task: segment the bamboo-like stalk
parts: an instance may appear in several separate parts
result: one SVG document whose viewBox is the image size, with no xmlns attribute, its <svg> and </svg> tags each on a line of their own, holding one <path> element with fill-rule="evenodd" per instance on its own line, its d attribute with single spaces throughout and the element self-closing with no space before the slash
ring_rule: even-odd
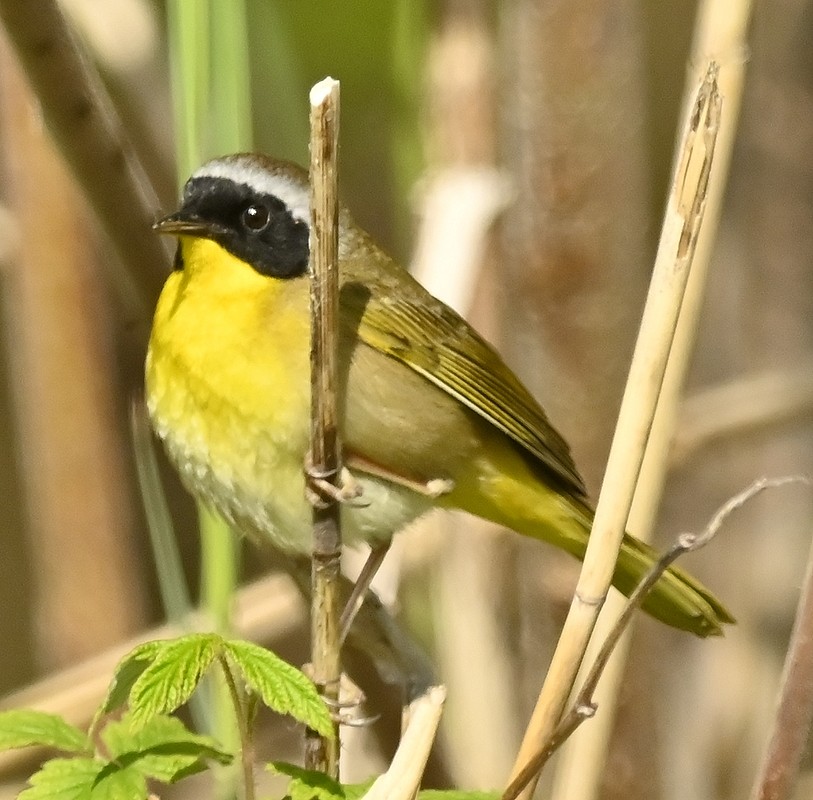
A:
<svg viewBox="0 0 813 800">
<path fill-rule="evenodd" d="M 769 488 L 776 488 L 795 483 L 811 485 L 811 479 L 803 475 L 791 475 L 775 478 L 761 478 L 726 501 L 715 513 L 701 533 L 681 533 L 670 548 L 655 562 L 625 603 L 622 611 L 615 619 L 604 640 L 599 643 L 596 655 L 586 671 L 586 675 L 578 692 L 547 743 L 525 766 L 522 774 L 530 775 L 541 769 L 550 757 L 578 728 L 587 719 L 592 718 L 597 708 L 596 689 L 616 648 L 629 627 L 630 620 L 648 593 L 668 568 L 682 555 L 705 547 L 719 532 L 730 515 L 741 508 L 753 497 Z M 813 647 L 808 643 L 801 643 L 799 671 L 794 677 L 797 681 L 804 680 L 813 669 Z M 800 734 L 796 730 L 789 738 L 784 730 L 777 737 L 783 744 L 797 747 L 796 758 L 800 755 L 807 727 Z M 795 686 L 794 693 L 799 701 L 811 704 L 810 712 L 813 717 L 813 693 L 805 686 Z M 802 712 L 794 714 L 788 708 L 784 719 L 809 725 L 806 705 Z M 781 763 L 785 763 L 789 753 L 784 751 L 776 754 Z M 596 766 L 592 764 L 586 767 L 589 775 Z M 519 785 L 523 780 L 521 775 L 515 782 Z M 805 610 L 810 613 L 813 621 L 813 611 Z"/>
<path fill-rule="evenodd" d="M 725 98 L 726 112 L 721 122 L 715 150 L 715 162 L 708 189 L 704 219 L 673 342 L 627 526 L 638 538 L 649 540 L 661 498 L 669 464 L 669 444 L 675 428 L 682 390 L 693 350 L 710 261 L 720 217 L 738 119 L 744 80 L 745 61 L 739 56 L 744 50 L 751 7 L 751 1 L 704 0 L 698 11 L 689 71 L 684 92 L 683 108 L 688 108 L 694 101 L 695 86 L 703 77 L 704 59 L 711 54 L 721 59 L 719 82 L 721 95 Z M 610 733 L 615 720 L 615 705 L 626 662 L 627 642 L 621 642 L 597 687 L 596 701 L 601 710 L 592 723 L 581 730 L 565 745 L 559 763 L 552 797 L 556 800 L 587 800 L 598 796 Z M 623 597 L 611 597 L 598 623 L 587 659 L 589 663 L 625 605 Z"/>
<path fill-rule="evenodd" d="M 565 706 L 609 586 L 633 498 L 692 262 L 703 213 L 714 147 L 721 111 L 721 101 L 717 89 L 717 64 L 710 63 L 692 106 L 687 111 L 682 131 L 680 153 L 674 172 L 655 266 L 599 500 L 594 525 L 572 604 L 546 679 L 520 749 L 505 797 L 531 798 L 535 784 L 532 780 L 519 794 L 513 782 L 533 756 L 551 736 Z"/>
<path fill-rule="evenodd" d="M 311 285 L 311 436 L 307 473 L 314 483 L 329 484 L 338 492 L 341 468 L 339 455 L 337 346 L 339 305 L 338 256 L 338 210 L 337 169 L 339 114 L 339 82 L 326 77 L 310 90 L 311 160 L 310 167 L 311 199 L 310 257 Z M 339 618 L 339 582 L 341 570 L 340 502 L 328 492 L 313 492 L 312 610 L 311 635 L 313 680 L 328 701 L 338 702 L 341 672 Z M 311 730 L 306 737 L 306 764 L 338 778 L 339 728 L 335 725 L 333 738 L 321 737 Z"/>
</svg>

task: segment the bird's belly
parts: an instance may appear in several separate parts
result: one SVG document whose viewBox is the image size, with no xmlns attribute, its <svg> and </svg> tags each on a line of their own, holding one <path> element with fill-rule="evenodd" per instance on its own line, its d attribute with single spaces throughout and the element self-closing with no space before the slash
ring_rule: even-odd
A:
<svg viewBox="0 0 813 800">
<path fill-rule="evenodd" d="M 189 492 L 215 508 L 235 528 L 254 537 L 270 540 L 273 545 L 288 552 L 307 553 L 311 546 L 311 507 L 305 497 L 304 458 L 308 444 L 309 427 L 307 386 L 265 387 L 267 401 L 252 408 L 240 407 L 234 385 L 229 380 L 210 381 L 211 371 L 190 369 L 159 349 L 152 349 L 147 360 L 147 405 L 155 429 Z M 395 532 L 431 506 L 427 497 L 373 476 L 356 474 L 363 492 L 360 500 L 342 507 L 342 541 L 351 545 L 364 541 L 373 544 L 387 541 Z"/>
</svg>

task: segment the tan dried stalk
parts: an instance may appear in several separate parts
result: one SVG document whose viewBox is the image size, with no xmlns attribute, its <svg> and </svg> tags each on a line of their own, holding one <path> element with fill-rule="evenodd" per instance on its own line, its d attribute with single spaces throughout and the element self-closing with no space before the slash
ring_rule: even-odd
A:
<svg viewBox="0 0 813 800">
<path fill-rule="evenodd" d="M 718 66 L 712 61 L 696 94 L 696 99 L 686 115 L 677 164 L 673 176 L 653 275 L 598 504 L 592 533 L 569 614 L 512 772 L 511 784 L 503 797 L 531 798 L 536 780 L 532 780 L 521 792 L 515 781 L 530 759 L 550 739 L 562 715 L 601 608 L 608 591 L 642 463 L 691 267 L 705 204 L 707 188 L 721 112 L 721 99 L 717 90 Z"/>
<path fill-rule="evenodd" d="M 337 174 L 339 107 L 339 82 L 326 77 L 313 87 L 310 94 L 311 152 L 310 176 L 311 188 L 310 266 L 311 274 L 311 437 L 307 471 L 311 479 L 338 487 L 340 472 L 337 395 L 338 391 L 337 351 L 339 306 L 338 301 L 338 207 Z M 341 565 L 340 502 L 324 492 L 313 492 L 313 521 L 311 651 L 313 679 L 327 701 L 338 702 L 341 672 L 340 655 L 339 608 Z M 306 737 L 306 765 L 312 769 L 319 769 L 338 778 L 339 727 L 335 724 L 333 738 L 321 737 L 311 730 Z"/>
</svg>

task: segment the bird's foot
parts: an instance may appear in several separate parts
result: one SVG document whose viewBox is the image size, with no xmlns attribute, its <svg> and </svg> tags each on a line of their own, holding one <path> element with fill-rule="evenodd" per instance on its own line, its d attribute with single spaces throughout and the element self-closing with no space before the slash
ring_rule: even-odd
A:
<svg viewBox="0 0 813 800">
<path fill-rule="evenodd" d="M 335 472 L 321 472 L 314 470 L 309 457 L 306 457 L 305 465 L 306 487 L 306 497 L 310 504 L 316 507 L 323 507 L 330 502 L 350 505 L 354 507 L 365 507 L 369 504 L 360 499 L 363 493 L 362 487 L 347 468 L 343 467 L 340 473 L 338 483 L 334 483 Z"/>
<path fill-rule="evenodd" d="M 339 698 L 325 695 L 326 687 L 317 685 L 320 695 L 327 706 L 334 722 L 340 725 L 351 727 L 365 727 L 371 725 L 379 719 L 380 715 L 363 716 L 362 707 L 366 700 L 365 694 L 346 673 L 342 673 L 339 680 Z M 304 664 L 302 671 L 313 680 L 313 673 L 312 664 Z"/>
</svg>

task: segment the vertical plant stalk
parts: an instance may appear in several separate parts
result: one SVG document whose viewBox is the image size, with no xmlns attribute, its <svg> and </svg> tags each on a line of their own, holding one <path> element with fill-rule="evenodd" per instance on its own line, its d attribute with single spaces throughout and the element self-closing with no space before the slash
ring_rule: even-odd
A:
<svg viewBox="0 0 813 800">
<path fill-rule="evenodd" d="M 341 540 L 339 503 L 337 499 L 340 477 L 337 395 L 337 355 L 339 296 L 338 273 L 338 226 L 337 169 L 339 114 L 339 82 L 326 77 L 310 90 L 310 137 L 311 226 L 310 230 L 311 310 L 311 438 L 307 469 L 311 489 L 321 486 L 322 491 L 312 491 L 313 517 L 311 655 L 314 682 L 328 702 L 338 702 L 341 670 L 340 656 L 339 607 Z M 336 724 L 332 740 L 308 731 L 306 738 L 306 763 L 309 768 L 322 770 L 334 778 L 338 777 L 338 728 Z"/>
<path fill-rule="evenodd" d="M 240 741 L 240 758 L 243 777 L 243 800 L 254 800 L 256 794 L 254 779 L 254 757 L 251 733 L 251 713 L 249 709 L 249 703 L 238 686 L 230 664 L 227 658 L 221 654 L 218 660 L 220 664 L 222 674 L 236 718 Z"/>
<path fill-rule="evenodd" d="M 703 214 L 722 103 L 717 87 L 718 66 L 712 61 L 687 113 L 650 287 L 610 454 L 590 540 L 569 614 L 512 771 L 511 783 L 504 797 L 532 797 L 535 778 L 519 792 L 515 780 L 538 749 L 550 738 L 563 712 L 602 605 L 608 591 L 641 466 L 691 266 Z"/>
<path fill-rule="evenodd" d="M 249 79 L 244 0 L 236 0 L 227 4 L 206 0 L 195 3 L 171 0 L 167 5 L 168 38 L 172 85 L 177 167 L 182 181 L 212 155 L 251 149 Z M 201 554 L 200 583 L 201 604 L 209 618 L 209 624 L 218 632 L 229 634 L 232 629 L 233 599 L 240 572 L 240 546 L 225 521 L 203 502 L 197 501 Z M 194 698 L 193 713 L 198 725 L 211 732 L 221 741 L 236 745 L 238 733 L 227 688 L 216 674 L 206 679 L 200 702 Z M 217 797 L 233 797 L 237 775 L 232 767 L 217 768 Z"/>
</svg>

